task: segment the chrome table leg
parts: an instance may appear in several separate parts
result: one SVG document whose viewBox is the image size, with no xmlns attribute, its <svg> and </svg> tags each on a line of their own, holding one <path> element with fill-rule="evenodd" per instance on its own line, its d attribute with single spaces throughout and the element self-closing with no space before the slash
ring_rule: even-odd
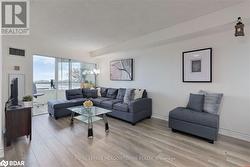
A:
<svg viewBox="0 0 250 167">
<path fill-rule="evenodd" d="M 88 120 L 88 138 L 93 138 L 93 126 L 92 117 L 89 117 Z"/>
</svg>

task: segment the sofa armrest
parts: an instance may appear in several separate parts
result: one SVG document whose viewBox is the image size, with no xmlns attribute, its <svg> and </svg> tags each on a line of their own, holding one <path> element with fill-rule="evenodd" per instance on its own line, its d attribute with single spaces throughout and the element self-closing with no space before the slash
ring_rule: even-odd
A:
<svg viewBox="0 0 250 167">
<path fill-rule="evenodd" d="M 152 114 L 152 99 L 150 98 L 139 98 L 141 99 L 137 99 L 130 102 L 129 107 L 129 111 L 132 112 L 146 112 L 150 113 L 151 116 Z"/>
</svg>

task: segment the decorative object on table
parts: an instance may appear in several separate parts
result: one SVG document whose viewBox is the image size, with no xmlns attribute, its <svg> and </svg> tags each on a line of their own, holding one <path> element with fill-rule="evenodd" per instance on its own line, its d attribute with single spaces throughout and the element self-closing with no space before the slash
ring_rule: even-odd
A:
<svg viewBox="0 0 250 167">
<path fill-rule="evenodd" d="M 110 62 L 110 79 L 113 80 L 130 81 L 134 80 L 133 79 L 133 59 L 123 59 L 121 60 L 115 60 Z"/>
<path fill-rule="evenodd" d="M 203 49 L 188 51 L 182 53 L 182 76 L 183 82 L 212 82 L 212 48 L 207 48 Z"/>
<path fill-rule="evenodd" d="M 23 100 L 23 106 L 26 107 L 32 107 L 33 105 L 33 101 L 31 100 L 33 100 L 32 96 L 27 95 L 29 96 L 24 96 L 22 102 Z"/>
<path fill-rule="evenodd" d="M 244 24 L 242 22 L 241 16 L 240 18 L 239 16 L 236 24 L 235 27 L 235 35 L 236 37 L 240 36 L 244 36 L 245 35 L 244 30 Z"/>
<path fill-rule="evenodd" d="M 93 102 L 90 100 L 86 100 L 83 104 L 83 105 L 85 108 L 89 108 L 93 107 Z"/>
<path fill-rule="evenodd" d="M 83 105 L 85 109 L 88 113 L 91 113 L 91 109 L 93 106 L 93 102 L 90 100 L 85 100 L 87 101 L 83 102 Z"/>
</svg>

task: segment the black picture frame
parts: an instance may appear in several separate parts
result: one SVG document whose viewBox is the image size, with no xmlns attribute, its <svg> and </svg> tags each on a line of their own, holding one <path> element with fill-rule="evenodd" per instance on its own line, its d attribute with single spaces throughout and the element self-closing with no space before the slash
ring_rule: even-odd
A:
<svg viewBox="0 0 250 167">
<path fill-rule="evenodd" d="M 122 59 L 114 60 L 110 61 L 110 80 L 113 81 L 133 81 L 134 79 L 134 59 L 130 58 L 128 59 Z M 127 61 L 125 60 L 130 60 L 131 62 L 130 67 L 131 65 L 131 73 L 130 71 L 131 77 L 128 79 L 113 79 L 112 77 L 112 73 L 111 69 L 112 63 L 122 61 Z"/>
<path fill-rule="evenodd" d="M 206 48 L 193 50 L 182 52 L 182 82 L 187 83 L 211 83 L 212 81 L 212 66 L 213 68 L 212 63 L 212 57 L 213 51 L 211 47 L 210 48 Z M 206 51 L 204 50 L 209 50 L 210 52 L 209 57 L 210 61 L 209 68 L 210 66 L 209 73 L 209 79 L 207 80 L 185 80 L 185 57 L 186 55 L 184 54 L 191 53 L 193 52 L 195 55 L 195 52 Z"/>
</svg>

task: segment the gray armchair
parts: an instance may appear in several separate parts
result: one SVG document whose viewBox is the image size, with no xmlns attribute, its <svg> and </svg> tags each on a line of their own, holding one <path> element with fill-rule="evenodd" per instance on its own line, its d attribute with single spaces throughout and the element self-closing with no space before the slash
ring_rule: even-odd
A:
<svg viewBox="0 0 250 167">
<path fill-rule="evenodd" d="M 187 106 L 188 107 L 178 107 L 169 112 L 169 128 L 171 128 L 173 132 L 179 131 L 191 134 L 208 140 L 210 143 L 214 143 L 215 139 L 216 141 L 217 139 L 219 128 L 219 108 L 223 95 L 222 93 L 209 93 L 205 91 L 200 91 L 199 94 L 190 94 L 189 102 Z"/>
<path fill-rule="evenodd" d="M 171 127 L 173 132 L 180 131 L 198 136 L 206 139 L 211 143 L 213 143 L 217 138 L 219 127 L 219 115 L 203 112 L 199 112 L 195 111 L 182 107 L 178 107 L 169 112 L 169 127 L 170 129 Z"/>
</svg>

